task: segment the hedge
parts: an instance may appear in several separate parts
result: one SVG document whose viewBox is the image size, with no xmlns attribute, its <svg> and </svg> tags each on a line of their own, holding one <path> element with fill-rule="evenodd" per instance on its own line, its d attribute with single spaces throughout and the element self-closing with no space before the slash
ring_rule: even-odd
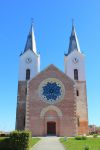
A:
<svg viewBox="0 0 100 150">
<path fill-rule="evenodd" d="M 2 147 L 2 150 L 29 150 L 30 149 L 30 145 L 31 133 L 27 131 L 15 131 L 10 133 L 10 137 L 8 138 L 3 139 L 5 140 L 1 140 L 0 145 L 0 150 Z"/>
<path fill-rule="evenodd" d="M 78 140 L 86 140 L 88 138 L 85 136 L 76 136 L 75 139 Z"/>
</svg>

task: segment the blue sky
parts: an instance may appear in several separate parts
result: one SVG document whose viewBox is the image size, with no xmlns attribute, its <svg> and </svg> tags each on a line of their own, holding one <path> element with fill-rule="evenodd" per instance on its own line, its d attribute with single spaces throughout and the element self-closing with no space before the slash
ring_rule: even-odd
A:
<svg viewBox="0 0 100 150">
<path fill-rule="evenodd" d="M 16 109 L 17 97 L 18 73 L 19 55 L 24 49 L 27 36 L 30 26 L 31 18 L 34 18 L 34 25 L 37 48 L 41 55 L 41 70 L 47 66 L 52 63 L 58 67 L 62 70 L 64 70 L 64 53 L 68 51 L 69 38 L 71 31 L 72 19 L 74 19 L 75 24 L 77 33 L 79 40 L 81 50 L 86 56 L 86 69 L 87 87 L 87 91 L 89 114 L 89 124 L 93 124 L 100 125 L 100 64 L 100 1 L 98 0 L 53 0 L 9 0 L 10 1 L 5 0 L 1 0 L 0 3 L 0 130 L 10 131 L 15 129 L 15 124 Z"/>
</svg>

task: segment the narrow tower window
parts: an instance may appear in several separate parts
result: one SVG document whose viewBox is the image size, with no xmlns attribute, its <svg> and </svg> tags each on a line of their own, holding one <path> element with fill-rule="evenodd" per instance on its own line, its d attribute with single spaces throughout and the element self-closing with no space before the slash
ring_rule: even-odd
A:
<svg viewBox="0 0 100 150">
<path fill-rule="evenodd" d="M 78 128 L 80 125 L 80 120 L 78 116 L 77 120 Z"/>
<path fill-rule="evenodd" d="M 24 115 L 23 123 L 24 129 L 25 127 L 25 117 Z"/>
<path fill-rule="evenodd" d="M 76 95 L 79 96 L 79 90 L 76 90 Z"/>
<path fill-rule="evenodd" d="M 27 96 L 27 88 L 26 86 L 25 93 Z"/>
<path fill-rule="evenodd" d="M 78 69 L 74 69 L 74 80 L 78 80 Z"/>
<path fill-rule="evenodd" d="M 30 69 L 27 69 L 26 72 L 26 80 L 29 80 L 30 78 Z"/>
</svg>

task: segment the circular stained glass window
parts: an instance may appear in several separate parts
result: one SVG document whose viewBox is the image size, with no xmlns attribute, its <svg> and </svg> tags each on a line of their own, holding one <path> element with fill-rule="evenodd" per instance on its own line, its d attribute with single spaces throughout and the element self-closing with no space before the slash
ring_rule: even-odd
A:
<svg viewBox="0 0 100 150">
<path fill-rule="evenodd" d="M 55 78 L 49 78 L 41 82 L 40 86 L 39 87 L 39 95 L 43 101 L 49 103 L 49 104 L 53 104 L 58 102 L 62 100 L 64 98 L 65 90 L 63 83 L 59 80 Z"/>
</svg>

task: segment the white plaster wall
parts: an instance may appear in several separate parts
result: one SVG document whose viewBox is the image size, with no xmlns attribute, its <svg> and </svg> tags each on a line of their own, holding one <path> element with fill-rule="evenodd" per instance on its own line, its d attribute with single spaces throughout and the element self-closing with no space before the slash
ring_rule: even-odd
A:
<svg viewBox="0 0 100 150">
<path fill-rule="evenodd" d="M 73 52 L 67 56 L 65 56 L 64 60 L 65 74 L 69 76 L 70 78 L 74 79 L 74 69 L 78 69 L 78 73 L 79 81 L 85 81 L 85 65 L 84 58 L 84 54 L 83 54 L 79 52 L 75 51 Z M 73 63 L 73 59 L 74 57 L 78 57 L 79 58 L 79 62 L 76 64 Z"/>
<path fill-rule="evenodd" d="M 23 55 L 20 56 L 19 69 L 19 75 L 18 80 L 21 81 L 25 81 L 26 79 L 26 69 L 30 69 L 30 80 L 37 75 L 40 71 L 40 55 L 35 54 L 35 53 L 30 50 L 26 51 Z M 26 64 L 26 60 L 29 56 L 30 58 L 31 56 L 32 62 L 28 64 L 27 62 Z"/>
</svg>

